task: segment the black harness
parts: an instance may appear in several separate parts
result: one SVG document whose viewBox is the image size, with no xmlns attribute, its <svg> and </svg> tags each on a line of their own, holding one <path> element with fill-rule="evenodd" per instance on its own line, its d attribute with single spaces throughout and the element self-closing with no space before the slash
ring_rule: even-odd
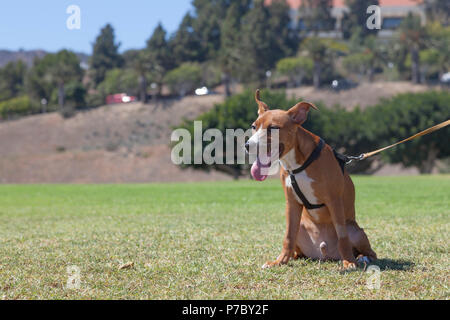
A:
<svg viewBox="0 0 450 320">
<path fill-rule="evenodd" d="M 305 196 L 300 189 L 294 175 L 303 171 L 313 162 L 319 157 L 322 150 L 325 144 L 324 139 L 320 139 L 319 143 L 304 163 L 298 168 L 291 171 L 286 170 L 289 174 L 292 186 L 294 190 L 297 195 L 301 200 L 304 206 L 308 209 L 316 209 L 320 208 L 324 206 L 324 204 L 312 204 L 307 200 Z M 344 155 L 340 154 L 333 150 L 335 157 L 339 164 L 343 173 L 344 171 L 345 164 L 349 159 Z"/>
</svg>

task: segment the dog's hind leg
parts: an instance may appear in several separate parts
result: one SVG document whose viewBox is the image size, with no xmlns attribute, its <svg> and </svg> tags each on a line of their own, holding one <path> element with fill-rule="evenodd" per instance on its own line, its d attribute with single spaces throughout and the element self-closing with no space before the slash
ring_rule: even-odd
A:
<svg viewBox="0 0 450 320">
<path fill-rule="evenodd" d="M 296 245 L 295 248 L 295 250 L 293 258 L 296 259 L 302 258 L 306 257 L 303 253 L 298 245 Z"/>
<path fill-rule="evenodd" d="M 355 220 L 347 223 L 347 228 L 349 236 L 350 241 L 357 254 L 356 254 L 360 259 L 362 254 L 363 258 L 365 256 L 370 260 L 369 262 L 377 260 L 377 255 L 372 249 L 369 242 L 368 238 L 363 229 L 359 227 Z M 364 258 L 361 259 L 365 260 Z"/>
</svg>

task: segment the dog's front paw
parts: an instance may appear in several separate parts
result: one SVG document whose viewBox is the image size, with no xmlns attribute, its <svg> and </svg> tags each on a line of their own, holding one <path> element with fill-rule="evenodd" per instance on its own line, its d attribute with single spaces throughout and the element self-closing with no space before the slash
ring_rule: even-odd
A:
<svg viewBox="0 0 450 320">
<path fill-rule="evenodd" d="M 279 265 L 279 264 L 276 260 L 274 261 L 267 261 L 263 266 L 262 264 L 262 269 L 271 268 L 271 267 Z"/>
<path fill-rule="evenodd" d="M 348 260 L 343 260 L 343 269 L 346 270 L 352 270 L 356 269 L 356 264 L 354 262 L 346 261 Z"/>
<path fill-rule="evenodd" d="M 262 267 L 263 269 L 268 268 L 275 266 L 279 266 L 288 263 L 290 258 L 294 255 L 292 254 L 283 254 L 283 253 L 274 261 L 267 261 Z"/>
</svg>

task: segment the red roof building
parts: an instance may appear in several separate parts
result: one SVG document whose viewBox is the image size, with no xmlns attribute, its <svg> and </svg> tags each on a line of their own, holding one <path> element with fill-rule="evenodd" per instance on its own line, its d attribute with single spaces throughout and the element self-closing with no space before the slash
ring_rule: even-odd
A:
<svg viewBox="0 0 450 320">
<path fill-rule="evenodd" d="M 409 12 L 420 16 L 422 20 L 422 24 L 426 22 L 426 17 L 423 2 L 422 0 L 379 0 L 380 11 L 381 15 L 382 23 L 379 33 L 380 36 L 390 36 L 395 29 L 399 26 L 403 18 L 407 16 Z M 333 6 L 331 13 L 336 20 L 335 30 L 331 30 L 326 34 L 336 37 L 340 37 L 341 24 L 344 13 L 348 10 L 345 4 L 345 0 L 333 0 Z M 290 8 L 290 14 L 292 21 L 293 27 L 299 27 L 299 21 L 301 24 L 300 9 L 303 0 L 285 0 Z M 274 0 L 265 0 L 265 5 L 270 5 Z"/>
</svg>

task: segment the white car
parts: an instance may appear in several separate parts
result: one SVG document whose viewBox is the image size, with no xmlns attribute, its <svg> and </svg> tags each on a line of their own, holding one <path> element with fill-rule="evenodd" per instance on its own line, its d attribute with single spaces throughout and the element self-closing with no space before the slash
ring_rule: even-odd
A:
<svg viewBox="0 0 450 320">
<path fill-rule="evenodd" d="M 198 88 L 195 90 L 195 94 L 198 96 L 200 96 L 207 95 L 209 92 L 208 88 L 205 85 L 204 87 Z"/>
<path fill-rule="evenodd" d="M 450 72 L 446 72 L 448 73 L 444 73 L 441 77 L 441 79 L 440 79 L 442 83 L 450 84 Z"/>
</svg>

